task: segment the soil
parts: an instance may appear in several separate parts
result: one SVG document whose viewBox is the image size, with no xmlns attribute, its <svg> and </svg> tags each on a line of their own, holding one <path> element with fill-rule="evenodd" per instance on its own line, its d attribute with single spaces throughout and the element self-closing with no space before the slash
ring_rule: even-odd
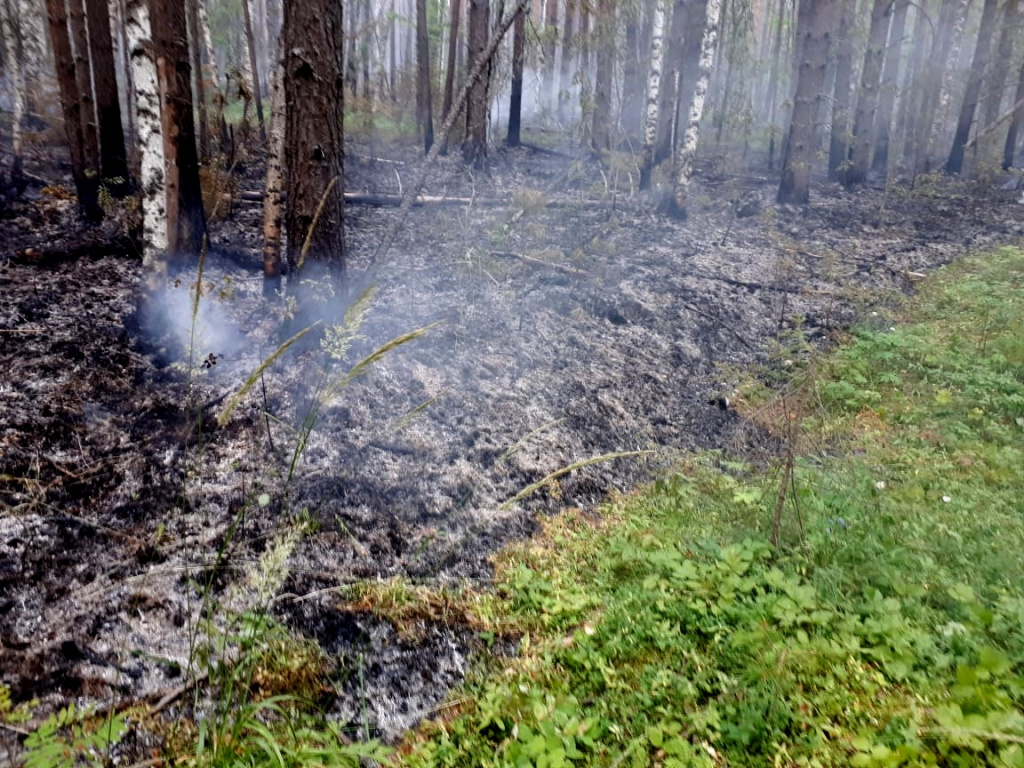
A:
<svg viewBox="0 0 1024 768">
<path fill-rule="evenodd" d="M 379 250 L 397 210 L 353 205 L 348 209 L 349 289 L 328 303 L 343 310 L 369 284 L 377 291 L 341 371 L 398 335 L 429 326 L 426 334 L 395 349 L 321 407 L 291 482 L 286 482 L 299 425 L 334 372 L 326 372 L 316 344 L 297 344 L 265 372 L 222 428 L 214 419 L 264 359 L 301 325 L 281 298 L 265 299 L 260 271 L 260 205 L 237 202 L 228 219 L 213 223 L 198 317 L 190 310 L 197 265 L 178 265 L 165 290 L 140 305 L 143 265 L 130 249 L 103 246 L 123 235 L 113 226 L 87 234 L 76 220 L 73 202 L 35 184 L 0 214 L 0 678 L 18 700 L 39 697 L 44 711 L 69 700 L 100 703 L 154 697 L 179 683 L 207 589 L 218 603 L 242 611 L 256 601 L 249 579 L 276 535 L 302 517 L 308 528 L 289 559 L 289 574 L 271 608 L 279 618 L 341 660 L 333 711 L 343 722 L 393 740 L 431 711 L 462 677 L 479 644 L 470 630 L 438 620 L 410 639 L 379 618 L 347 610 L 335 588 L 355 581 L 402 576 L 425 583 L 489 579 L 489 554 L 534 530 L 536 517 L 569 504 L 593 508 L 613 490 L 626 490 L 664 470 L 681 451 L 736 445 L 738 417 L 708 401 L 731 390 L 731 369 L 766 360 L 779 334 L 797 331 L 817 345 L 887 292 L 910 292 L 917 276 L 970 250 L 1020 240 L 1024 225 L 1019 193 L 960 183 L 852 192 L 818 183 L 806 209 L 774 206 L 772 178 L 724 171 L 721 157 L 700 167 L 689 221 L 677 222 L 657 212 L 657 199 L 632 191 L 626 172 L 610 175 L 590 159 L 520 148 L 495 151 L 488 173 L 472 173 L 448 157 L 432 172 L 427 192 L 478 198 L 477 205 L 415 207 L 386 254 Z M 416 158 L 404 149 L 355 143 L 347 160 L 347 187 L 354 191 L 397 193 L 411 184 Z M 505 503 L 528 485 L 578 460 L 629 450 L 646 453 L 577 470 L 516 504 Z M 35 175 L 68 185 L 56 152 L 37 148 L 26 168 Z M 241 188 L 259 190 L 259 168 L 242 173 Z"/>
</svg>

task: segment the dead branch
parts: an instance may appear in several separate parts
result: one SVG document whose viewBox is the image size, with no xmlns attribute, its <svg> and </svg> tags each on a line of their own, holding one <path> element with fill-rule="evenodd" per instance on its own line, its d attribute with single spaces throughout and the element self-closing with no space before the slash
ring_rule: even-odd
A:
<svg viewBox="0 0 1024 768">
<path fill-rule="evenodd" d="M 512 252 L 506 252 L 492 251 L 487 254 L 495 258 L 515 259 L 525 263 L 538 266 L 552 268 L 570 274 L 578 276 L 585 276 L 587 272 L 577 268 L 562 264 L 551 262 Z"/>
</svg>

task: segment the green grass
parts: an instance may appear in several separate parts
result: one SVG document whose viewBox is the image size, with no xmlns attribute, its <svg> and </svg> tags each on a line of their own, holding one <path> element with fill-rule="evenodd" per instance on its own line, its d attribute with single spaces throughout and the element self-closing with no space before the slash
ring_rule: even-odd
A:
<svg viewBox="0 0 1024 768">
<path fill-rule="evenodd" d="M 693 456 L 671 477 L 606 507 L 599 523 L 571 510 L 546 522 L 541 535 L 497 557 L 497 595 L 474 613 L 477 624 L 521 639 L 516 654 L 483 661 L 445 714 L 409 738 L 396 761 L 409 766 L 770 766 L 1024 765 L 1024 570 L 1024 250 L 1004 249 L 953 265 L 926 282 L 919 296 L 902 309 L 895 329 L 858 330 L 837 353 L 805 364 L 788 382 L 784 400 L 752 387 L 743 403 L 753 419 L 773 411 L 796 416 L 800 429 L 783 432 L 797 452 L 781 505 L 782 458 L 761 469 L 714 455 Z M 782 512 L 779 548 L 769 545 L 775 511 Z"/>
</svg>

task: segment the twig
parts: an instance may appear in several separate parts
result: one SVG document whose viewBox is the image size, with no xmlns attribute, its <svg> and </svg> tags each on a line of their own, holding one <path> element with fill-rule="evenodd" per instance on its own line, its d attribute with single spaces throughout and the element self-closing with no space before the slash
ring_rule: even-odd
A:
<svg viewBox="0 0 1024 768">
<path fill-rule="evenodd" d="M 528 486 L 503 504 L 500 509 L 507 509 L 517 502 L 553 481 L 577 469 L 583 468 L 601 462 L 630 457 L 652 454 L 656 452 L 649 450 L 621 452 L 610 453 L 575 462 L 555 471 L 538 481 Z"/>
<path fill-rule="evenodd" d="M 705 311 L 687 302 L 683 302 L 683 307 L 714 322 L 720 327 L 730 332 L 742 343 L 750 349 L 755 350 L 754 345 L 746 339 L 730 326 L 724 323 L 721 318 Z"/>
<path fill-rule="evenodd" d="M 497 258 L 506 258 L 519 260 L 525 263 L 552 268 L 571 274 L 579 276 L 583 276 L 588 273 L 583 270 L 554 262 L 550 262 L 519 254 L 512 252 L 507 252 L 491 251 L 488 255 Z"/>
</svg>

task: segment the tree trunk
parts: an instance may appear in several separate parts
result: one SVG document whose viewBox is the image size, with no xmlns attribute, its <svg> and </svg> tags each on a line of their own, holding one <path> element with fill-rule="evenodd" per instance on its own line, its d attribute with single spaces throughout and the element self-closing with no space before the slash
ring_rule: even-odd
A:
<svg viewBox="0 0 1024 768">
<path fill-rule="evenodd" d="M 595 151 L 600 152 L 611 148 L 611 107 L 612 73 L 614 64 L 615 26 L 615 7 L 614 0 L 598 0 L 598 5 L 596 25 L 597 39 L 596 69 L 594 85 L 594 110 L 592 126 L 592 146 Z"/>
<path fill-rule="evenodd" d="M 466 134 L 462 148 L 464 161 L 478 169 L 483 169 L 486 159 L 490 69 L 489 62 L 485 68 L 485 73 L 471 88 L 466 106 Z M 468 51 L 470 61 L 478 61 L 488 46 L 490 7 L 489 0 L 469 0 L 468 25 Z"/>
<path fill-rule="evenodd" d="M 433 125 L 429 47 L 429 35 L 427 25 L 426 0 L 416 0 L 417 69 L 417 90 L 416 95 L 417 119 L 424 145 L 424 153 L 429 152 L 434 140 Z"/>
<path fill-rule="evenodd" d="M 677 105 L 680 100 L 689 96 L 684 96 L 679 87 L 679 75 L 684 61 L 686 37 L 685 33 L 688 26 L 688 20 L 693 0 L 674 0 L 667 43 L 663 43 L 664 50 L 658 111 L 659 121 L 651 165 L 656 165 L 671 156 L 673 148 L 674 115 L 678 111 Z"/>
<path fill-rule="evenodd" d="M 11 6 L 12 22 L 17 21 L 16 27 L 20 35 L 20 49 L 22 57 L 20 63 L 21 74 L 23 85 L 24 109 L 30 114 L 37 114 L 39 109 L 38 98 L 42 93 L 48 79 L 44 74 L 48 64 L 45 23 L 44 19 L 45 11 L 37 0 L 13 0 Z"/>
<path fill-rule="evenodd" d="M 644 191 L 650 188 L 653 161 L 654 147 L 657 137 L 658 117 L 663 57 L 663 38 L 665 22 L 665 13 L 663 0 L 654 0 L 653 21 L 651 41 L 650 67 L 647 84 L 644 143 L 639 188 Z"/>
<path fill-rule="evenodd" d="M 98 128 L 96 117 L 96 104 L 93 93 L 92 70 L 89 54 L 89 47 L 83 0 L 68 0 L 70 27 L 74 52 L 75 72 L 78 94 L 81 104 L 81 113 L 84 159 L 87 171 L 96 174 L 98 184 L 101 177 Z"/>
<path fill-rule="evenodd" d="M 250 9 L 250 0 L 242 0 L 244 15 L 246 43 L 249 65 L 251 72 L 253 90 L 261 141 L 266 141 L 266 136 L 259 73 L 253 28 Z"/>
<path fill-rule="evenodd" d="M 1007 78 L 1013 57 L 1013 40 L 1015 34 L 1019 35 L 1024 21 L 1020 12 L 1019 0 L 1007 0 L 1005 7 L 997 52 L 993 63 L 988 96 L 985 102 L 983 120 L 983 125 L 987 127 L 996 122 L 999 116 Z"/>
<path fill-rule="evenodd" d="M 516 16 L 514 23 L 513 42 L 512 76 L 507 141 L 508 146 L 519 146 L 521 139 L 520 135 L 524 61 L 525 25 L 525 11 L 520 11 Z"/>
<path fill-rule="evenodd" d="M 118 93 L 108 4 L 106 0 L 87 0 L 89 47 L 96 97 L 96 106 L 99 118 L 100 162 L 103 178 L 114 195 L 121 196 L 127 194 L 131 189 Z"/>
<path fill-rule="evenodd" d="M 1019 76 L 1014 98 L 1016 106 L 1009 125 L 1003 154 L 1002 169 L 1007 171 L 1014 166 L 1014 162 L 1019 130 L 1024 121 L 1024 62 L 1020 68 Z"/>
<path fill-rule="evenodd" d="M 446 121 L 451 110 L 457 61 L 459 33 L 462 0 L 451 0 L 451 17 L 444 92 L 444 101 L 442 115 L 442 124 Z M 448 155 L 448 134 L 442 138 L 443 144 L 441 154 Z"/>
<path fill-rule="evenodd" d="M 786 0 L 779 0 L 779 10 L 771 59 L 768 88 L 768 111 L 769 145 L 767 166 L 769 171 L 774 170 L 774 164 L 776 144 L 776 135 L 781 132 L 776 124 L 777 110 L 779 70 L 781 65 L 783 34 L 785 15 Z M 847 0 L 847 2 L 855 2 L 855 0 Z"/>
<path fill-rule="evenodd" d="M 885 53 L 887 35 L 892 13 L 893 4 L 892 0 L 874 0 L 872 10 L 868 44 L 864 59 L 860 89 L 857 100 L 852 141 L 853 147 L 850 168 L 844 176 L 844 182 L 847 187 L 865 182 L 869 168 L 875 115 L 882 69 Z"/>
<path fill-rule="evenodd" d="M 558 0 L 546 0 L 546 17 L 542 37 L 543 65 L 544 63 L 542 88 L 546 99 L 550 99 L 553 95 L 557 96 L 557 83 L 556 60 L 558 33 Z M 553 103 L 548 102 L 549 109 L 553 112 L 557 106 L 557 102 Z"/>
<path fill-rule="evenodd" d="M 956 66 L 959 60 L 963 34 L 969 8 L 970 0 L 955 0 L 955 4 L 951 3 L 950 10 L 952 14 L 949 25 L 948 44 L 943 46 L 941 57 L 932 64 L 941 75 L 933 106 L 930 107 L 930 119 L 924 127 L 927 132 L 924 147 L 922 169 L 926 173 L 931 171 L 933 159 L 937 153 L 943 127 L 949 107 Z"/>
<path fill-rule="evenodd" d="M 69 143 L 72 171 L 80 206 L 87 220 L 98 221 L 103 218 L 103 211 L 99 204 L 99 168 L 86 165 L 83 129 L 82 102 L 79 95 L 75 63 L 68 28 L 68 21 L 63 0 L 46 0 L 50 33 L 56 68 L 66 135 Z"/>
<path fill-rule="evenodd" d="M 978 38 L 966 87 L 962 102 L 953 142 L 945 168 L 946 173 L 958 175 L 962 172 L 965 148 L 974 119 L 981 90 L 982 82 L 991 54 L 991 43 L 994 36 L 995 23 L 998 16 L 998 0 L 985 0 L 979 30 Z"/>
<path fill-rule="evenodd" d="M 685 218 L 687 214 L 687 199 L 699 137 L 699 130 L 715 58 L 715 51 L 719 29 L 722 0 L 708 0 L 698 76 L 690 103 L 688 121 L 676 167 L 674 191 L 669 204 L 669 213 L 677 218 Z"/>
<path fill-rule="evenodd" d="M 191 87 L 191 74 L 184 7 L 180 0 L 151 0 L 151 19 L 153 39 L 156 51 L 158 79 L 163 71 L 161 84 L 164 95 L 162 106 L 164 133 L 164 153 L 168 183 L 168 252 L 170 256 L 196 257 L 201 251 L 206 233 L 206 225 L 199 174 L 199 166 L 196 146 Z M 178 188 L 176 195 L 171 185 L 176 179 Z"/>
<path fill-rule="evenodd" d="M 222 148 L 227 144 L 228 136 L 226 121 L 224 115 L 224 105 L 225 95 L 221 83 L 205 5 L 206 0 L 193 0 L 197 9 L 203 44 L 208 67 L 208 76 L 213 88 L 213 99 L 215 110 L 215 118 Z"/>
<path fill-rule="evenodd" d="M 362 81 L 363 90 L 362 95 L 366 104 L 365 108 L 372 114 L 373 108 L 373 91 L 370 73 L 370 64 L 371 54 L 370 35 L 375 33 L 373 29 L 374 22 L 370 0 L 363 0 L 363 14 L 366 24 L 372 30 L 364 32 L 360 41 L 360 54 Z M 429 56 L 428 58 L 428 72 L 429 70 Z"/>
<path fill-rule="evenodd" d="M 907 74 L 904 98 L 901 100 L 898 131 L 902 138 L 901 162 L 905 163 L 913 160 L 917 145 L 916 136 L 919 132 L 916 120 L 919 111 L 924 88 L 924 66 L 927 49 L 925 41 L 930 29 L 928 17 L 923 7 L 917 6 L 915 10 L 915 19 L 911 66 Z"/>
<path fill-rule="evenodd" d="M 853 18 L 856 8 L 856 0 L 839 0 L 841 4 L 841 16 L 838 34 L 838 49 L 836 59 L 836 72 L 832 112 L 828 172 L 829 181 L 841 181 L 846 173 L 849 154 L 849 124 L 851 93 L 851 84 L 853 73 Z"/>
<path fill-rule="evenodd" d="M 625 41 L 622 65 L 622 82 L 619 121 L 629 146 L 633 146 L 636 139 L 642 134 L 646 110 L 644 104 L 646 78 L 642 77 L 640 46 L 645 44 L 649 51 L 649 42 L 641 43 L 650 39 L 650 30 L 641 28 L 642 10 L 636 2 L 628 4 L 625 8 L 620 7 L 625 33 Z"/>
<path fill-rule="evenodd" d="M 557 98 L 557 114 L 560 122 L 564 122 L 566 115 L 566 106 L 571 97 L 573 70 L 573 58 L 572 54 L 574 30 L 575 0 L 565 0 L 565 15 L 562 33 L 562 51 L 560 67 L 560 79 Z"/>
<path fill-rule="evenodd" d="M 201 162 L 207 162 L 210 157 L 209 127 L 202 59 L 203 42 L 201 36 L 197 5 L 196 0 L 189 0 L 188 11 L 189 34 L 191 43 L 190 49 L 192 58 L 192 72 L 195 89 L 195 96 L 197 101 L 199 153 Z"/>
<path fill-rule="evenodd" d="M 288 202 L 286 212 L 287 253 L 289 266 L 299 268 L 304 242 L 309 241 L 311 258 L 329 263 L 343 271 L 345 267 L 343 175 L 344 139 L 344 34 L 342 4 L 333 0 L 284 0 L 283 50 L 285 55 L 285 168 Z M 323 198 L 322 209 L 314 227 L 314 218 Z"/>
<path fill-rule="evenodd" d="M 139 179 L 142 195 L 143 233 L 143 265 L 152 268 L 168 247 L 165 177 L 165 163 L 161 127 L 160 101 L 154 48 L 151 38 L 147 0 L 126 0 L 125 29 L 132 70 L 132 87 L 134 91 L 137 117 L 138 139 L 141 151 L 141 167 Z"/>
<path fill-rule="evenodd" d="M 267 165 L 263 206 L 263 256 L 265 288 L 274 289 L 281 273 L 282 208 L 280 200 L 284 185 L 283 163 L 285 140 L 285 100 L 282 86 L 283 68 L 280 63 L 273 73 L 271 83 L 271 97 Z"/>
<path fill-rule="evenodd" d="M 800 60 L 791 120 L 785 146 L 781 181 L 778 196 L 779 203 L 808 203 L 810 174 L 815 152 L 813 123 L 824 83 L 834 11 L 831 0 L 803 0 L 799 7 L 797 23 L 798 43 L 796 47 Z"/>
<path fill-rule="evenodd" d="M 910 4 L 909 0 L 895 0 L 895 8 L 892 19 L 882 75 L 877 112 L 875 122 L 876 133 L 875 140 L 875 149 L 871 167 L 874 172 L 884 175 L 887 171 L 891 136 L 892 117 L 898 89 L 900 65 L 908 10 Z"/>
<path fill-rule="evenodd" d="M 23 174 L 22 141 L 22 130 L 21 125 L 24 113 L 24 103 L 25 85 L 21 65 L 22 54 L 16 34 L 17 24 L 17 17 L 13 0 L 0 0 L 0 28 L 5 52 L 7 56 L 6 68 L 11 87 L 12 104 L 11 143 L 12 163 L 10 173 L 11 183 L 19 184 Z"/>
</svg>

